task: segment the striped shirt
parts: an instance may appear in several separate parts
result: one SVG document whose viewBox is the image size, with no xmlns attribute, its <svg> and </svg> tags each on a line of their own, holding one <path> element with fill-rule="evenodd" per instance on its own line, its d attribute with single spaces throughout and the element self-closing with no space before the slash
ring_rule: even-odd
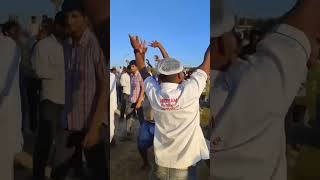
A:
<svg viewBox="0 0 320 180">
<path fill-rule="evenodd" d="M 133 72 L 131 75 L 131 88 L 130 99 L 131 103 L 136 103 L 138 99 L 140 94 L 141 88 L 142 87 L 144 86 L 143 80 L 139 72 L 138 71 L 134 74 Z"/>
<path fill-rule="evenodd" d="M 93 107 L 97 105 L 96 92 L 96 70 L 99 66 L 98 65 L 100 59 L 103 58 L 104 59 L 101 49 L 97 40 L 94 34 L 88 29 L 83 33 L 83 34 L 80 40 L 77 44 L 73 43 L 71 38 L 66 42 L 64 48 L 65 52 L 66 72 L 66 99 L 65 118 L 66 122 L 65 124 L 69 130 L 74 131 L 78 131 L 90 127 L 91 120 L 95 109 L 97 108 Z M 105 73 L 105 68 L 103 68 Z"/>
</svg>

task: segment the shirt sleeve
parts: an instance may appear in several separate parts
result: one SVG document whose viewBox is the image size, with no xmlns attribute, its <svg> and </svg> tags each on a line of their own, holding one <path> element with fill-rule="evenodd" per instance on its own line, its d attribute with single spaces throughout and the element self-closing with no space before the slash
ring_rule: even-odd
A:
<svg viewBox="0 0 320 180">
<path fill-rule="evenodd" d="M 182 85 L 184 87 L 184 91 L 191 95 L 189 96 L 191 97 L 200 97 L 204 90 L 206 86 L 207 80 L 207 75 L 203 70 L 199 69 L 197 69 L 191 76 L 189 80 L 185 81 Z"/>
<path fill-rule="evenodd" d="M 144 84 L 145 94 L 146 94 L 148 98 L 150 103 L 151 103 L 151 106 L 152 105 L 151 101 L 152 102 L 156 101 L 157 98 L 156 97 L 157 90 L 161 89 L 160 88 L 160 85 L 155 79 L 153 76 L 149 76 L 149 77 L 145 79 Z"/>
<path fill-rule="evenodd" d="M 47 52 L 43 46 L 43 43 L 40 42 L 35 46 L 32 57 L 34 63 L 35 71 L 37 75 L 40 79 L 49 79 L 53 77 L 51 77 L 50 68 L 49 57 Z"/>
<path fill-rule="evenodd" d="M 277 28 L 274 32 L 268 35 L 257 47 L 257 52 L 250 57 L 248 61 L 243 61 L 239 60 L 234 63 L 225 74 L 224 83 L 228 88 L 228 95 L 224 100 L 223 107 L 218 112 L 214 112 L 217 127 L 213 131 L 213 138 L 221 135 L 224 140 L 222 148 L 231 148 L 248 141 L 259 134 L 264 128 L 268 127 L 269 121 L 271 116 L 284 116 L 297 93 L 300 86 L 307 74 L 307 68 L 306 64 L 311 52 L 311 48 L 310 43 L 304 33 L 291 26 L 283 24 Z M 222 96 L 218 92 L 225 93 L 225 91 L 213 91 L 212 95 L 216 97 Z M 213 104 L 220 103 L 221 102 L 212 102 Z M 234 127 L 230 132 L 230 127 Z"/>
</svg>

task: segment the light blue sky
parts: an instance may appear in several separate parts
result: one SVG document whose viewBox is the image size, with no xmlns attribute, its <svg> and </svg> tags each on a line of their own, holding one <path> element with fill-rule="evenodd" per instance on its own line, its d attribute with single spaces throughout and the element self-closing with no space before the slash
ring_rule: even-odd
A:
<svg viewBox="0 0 320 180">
<path fill-rule="evenodd" d="M 159 1 L 149 0 L 111 0 L 111 54 L 111 66 L 116 65 L 124 65 L 124 60 L 126 59 L 130 60 L 135 58 L 128 38 L 128 33 L 140 36 L 150 43 L 153 40 L 158 40 L 164 45 L 170 56 L 180 60 L 186 65 L 193 66 L 197 66 L 202 62 L 204 53 L 209 44 L 210 30 L 210 0 L 163 0 Z M 155 54 L 160 55 L 160 51 L 150 48 L 148 50 L 147 57 L 153 63 L 153 57 Z"/>
</svg>

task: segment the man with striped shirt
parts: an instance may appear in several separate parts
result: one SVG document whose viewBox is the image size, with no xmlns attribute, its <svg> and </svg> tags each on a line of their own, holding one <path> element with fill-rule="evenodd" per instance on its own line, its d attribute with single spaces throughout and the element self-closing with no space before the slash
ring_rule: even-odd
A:
<svg viewBox="0 0 320 180">
<path fill-rule="evenodd" d="M 65 0 L 62 9 L 65 14 L 65 22 L 71 37 L 66 42 L 64 46 L 66 73 L 66 93 L 64 125 L 69 135 L 67 143 L 67 147 L 72 153 L 77 152 L 73 154 L 64 153 L 65 158 L 60 167 L 65 167 L 76 166 L 81 169 L 82 162 L 81 159 L 83 150 L 84 152 L 89 172 L 90 179 L 101 180 L 107 179 L 107 168 L 106 137 L 108 137 L 106 125 L 107 123 L 107 110 L 106 106 L 107 94 L 107 87 L 105 59 L 102 52 L 98 41 L 94 35 L 90 30 L 88 24 L 89 24 L 87 15 L 86 15 L 82 1 L 76 0 Z M 62 179 L 67 176 L 68 168 L 60 168 L 55 172 L 57 179 Z"/>
</svg>

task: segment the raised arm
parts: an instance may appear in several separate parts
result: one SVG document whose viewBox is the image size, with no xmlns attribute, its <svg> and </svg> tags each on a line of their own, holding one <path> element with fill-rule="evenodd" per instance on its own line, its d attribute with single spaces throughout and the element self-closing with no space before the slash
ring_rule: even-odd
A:
<svg viewBox="0 0 320 180">
<path fill-rule="evenodd" d="M 320 21 L 316 20 L 312 20 L 316 17 L 320 17 L 320 10 L 319 12 L 320 5 L 320 1 L 318 0 L 298 0 L 297 4 L 296 5 L 285 17 L 283 23 L 290 25 L 304 32 L 304 33 L 308 38 L 310 42 L 312 51 L 312 55 L 317 55 L 319 50 L 318 47 L 317 39 L 319 35 L 320 29 Z M 315 63 L 315 58 L 310 58 L 308 62 L 309 67 L 311 64 Z"/>
<path fill-rule="evenodd" d="M 137 66 L 144 81 L 148 76 L 149 78 L 150 74 L 149 74 L 145 64 L 145 53 L 147 52 L 147 48 L 145 44 L 145 40 L 144 43 L 141 39 L 139 42 L 139 37 L 137 36 L 133 36 L 129 35 L 131 45 L 134 50 L 135 58 Z"/>
<path fill-rule="evenodd" d="M 165 58 L 169 58 L 169 55 L 168 54 L 161 43 L 157 41 L 152 41 L 154 42 L 150 43 L 150 46 L 154 48 L 159 48 L 160 51 L 164 59 Z"/>
<path fill-rule="evenodd" d="M 203 63 L 197 68 L 203 70 L 209 77 L 210 71 L 210 44 L 205 53 Z"/>
</svg>

